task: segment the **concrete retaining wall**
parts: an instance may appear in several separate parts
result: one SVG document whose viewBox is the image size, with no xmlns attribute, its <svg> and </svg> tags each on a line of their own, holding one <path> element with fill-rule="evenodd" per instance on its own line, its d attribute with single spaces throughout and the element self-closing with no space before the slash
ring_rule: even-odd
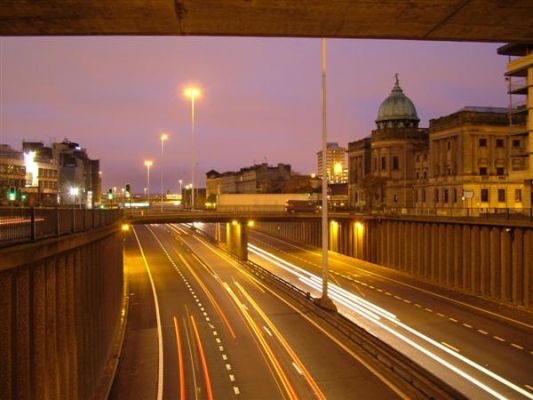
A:
<svg viewBox="0 0 533 400">
<path fill-rule="evenodd" d="M 119 325 L 123 295 L 122 241 L 116 227 L 108 227 L 89 232 L 2 249 L 0 255 L 0 399 L 91 399 L 101 390 L 102 380 Z"/>
<path fill-rule="evenodd" d="M 488 224 L 481 221 L 400 219 L 379 218 L 360 221 L 345 219 L 330 222 L 330 250 L 392 268 L 441 286 L 489 298 L 510 304 L 533 308 L 533 227 L 522 224 Z M 255 228 L 284 238 L 317 247 L 321 246 L 319 222 L 299 222 L 297 223 L 258 223 Z"/>
</svg>

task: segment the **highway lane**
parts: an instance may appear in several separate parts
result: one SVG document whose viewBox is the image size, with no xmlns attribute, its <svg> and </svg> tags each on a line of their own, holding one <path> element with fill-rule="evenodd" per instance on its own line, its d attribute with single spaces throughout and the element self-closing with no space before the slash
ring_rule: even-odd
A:
<svg viewBox="0 0 533 400">
<path fill-rule="evenodd" d="M 146 270 L 145 281 L 152 281 L 154 292 L 152 313 L 156 314 L 160 340 L 158 350 L 162 356 L 157 366 L 158 374 L 151 370 L 157 399 L 209 399 L 213 398 L 278 399 L 353 398 L 355 393 L 364 393 L 365 398 L 398 398 L 403 393 L 394 384 L 359 361 L 350 349 L 336 343 L 310 316 L 257 281 L 233 260 L 208 243 L 180 227 L 160 225 L 136 227 L 126 243 L 126 254 L 142 251 Z M 130 376 L 129 394 L 134 392 L 135 378 Z M 114 392 L 116 398 L 120 398 L 120 388 Z M 144 375 L 139 371 L 136 377 Z"/>
<path fill-rule="evenodd" d="M 458 354 L 476 362 L 482 367 L 509 381 L 517 387 L 511 388 L 498 382 L 490 385 L 500 388 L 494 397 L 499 393 L 502 397 L 533 398 L 533 375 L 530 370 L 533 363 L 533 326 L 530 312 L 516 312 L 465 296 L 458 295 L 415 280 L 396 272 L 335 253 L 330 253 L 330 265 L 333 283 L 385 309 L 395 315 L 400 321 L 445 347 L 449 352 Z M 318 296 L 321 291 L 318 287 L 314 290 L 297 276 L 289 272 L 289 268 L 278 260 L 286 260 L 293 266 L 320 276 L 321 258 L 319 250 L 287 242 L 250 229 L 250 259 L 267 268 Z M 463 364 L 461 368 L 484 382 L 492 382 L 494 378 Z M 378 335 L 383 335 L 383 330 L 359 315 L 356 321 Z M 411 349 L 406 349 L 412 358 L 423 363 L 423 357 Z M 448 360 L 450 355 L 441 349 L 435 349 L 438 355 Z M 407 347 L 393 338 L 395 344 L 402 348 Z M 454 380 L 454 374 L 444 373 Z"/>
</svg>

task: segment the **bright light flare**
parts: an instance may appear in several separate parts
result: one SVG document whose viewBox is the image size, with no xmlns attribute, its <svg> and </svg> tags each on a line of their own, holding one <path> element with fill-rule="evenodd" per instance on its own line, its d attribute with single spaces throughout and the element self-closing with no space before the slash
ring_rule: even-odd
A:
<svg viewBox="0 0 533 400">
<path fill-rule="evenodd" d="M 73 196 L 78 196 L 79 192 L 79 188 L 77 187 L 71 187 L 69 191 L 70 195 Z"/>
<path fill-rule="evenodd" d="M 189 86 L 185 88 L 183 92 L 184 96 L 191 99 L 195 99 L 200 97 L 201 95 L 201 89 L 197 87 L 193 86 Z"/>
<path fill-rule="evenodd" d="M 164 142 L 164 141 L 168 140 L 169 136 L 167 133 L 161 133 L 160 138 L 160 140 Z"/>
<path fill-rule="evenodd" d="M 151 167 L 153 165 L 153 161 L 151 160 L 146 160 L 145 159 L 144 164 L 147 167 Z"/>
<path fill-rule="evenodd" d="M 130 229 L 130 225 L 128 224 L 122 224 L 121 226 L 121 230 L 124 232 L 128 232 Z"/>
</svg>

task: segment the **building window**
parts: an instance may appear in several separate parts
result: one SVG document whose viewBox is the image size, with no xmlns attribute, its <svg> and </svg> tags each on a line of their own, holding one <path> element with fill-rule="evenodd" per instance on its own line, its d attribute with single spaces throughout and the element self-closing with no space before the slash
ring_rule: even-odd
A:
<svg viewBox="0 0 533 400">
<path fill-rule="evenodd" d="M 498 189 L 498 202 L 505 202 L 505 189 Z"/>
<path fill-rule="evenodd" d="M 516 139 L 512 141 L 512 146 L 516 148 L 516 147 L 520 147 L 521 143 L 519 139 Z"/>
<path fill-rule="evenodd" d="M 486 147 L 487 145 L 487 140 L 486 138 L 482 138 L 480 139 L 479 140 L 479 147 Z"/>
<path fill-rule="evenodd" d="M 489 194 L 488 189 L 481 189 L 481 202 L 489 202 Z"/>
<path fill-rule="evenodd" d="M 416 161 L 419 162 L 420 160 L 420 155 L 417 155 L 416 157 Z"/>
<path fill-rule="evenodd" d="M 416 171 L 416 179 L 419 179 L 419 171 Z"/>
<path fill-rule="evenodd" d="M 448 203 L 449 199 L 449 194 L 448 189 L 445 189 L 444 192 L 444 203 Z"/>
<path fill-rule="evenodd" d="M 522 190 L 520 189 L 515 189 L 515 202 L 520 203 L 522 202 Z"/>
<path fill-rule="evenodd" d="M 393 198 L 394 202 L 397 203 L 399 198 L 397 194 L 395 194 Z"/>
<path fill-rule="evenodd" d="M 425 169 L 423 172 L 423 177 L 426 178 L 427 178 L 427 172 Z"/>
<path fill-rule="evenodd" d="M 386 157 L 382 157 L 381 160 L 381 168 L 382 170 L 386 170 Z"/>
<path fill-rule="evenodd" d="M 414 192 L 415 203 L 418 203 L 419 200 L 418 199 L 419 195 L 418 197 L 418 190 L 415 189 Z"/>
<path fill-rule="evenodd" d="M 505 168 L 503 167 L 497 167 L 496 170 L 497 175 L 501 176 L 505 174 Z"/>
<path fill-rule="evenodd" d="M 453 191 L 453 203 L 457 203 L 457 189 L 454 188 Z"/>
<path fill-rule="evenodd" d="M 447 141 L 447 150 L 450 150 L 451 148 L 451 142 L 449 141 Z"/>
<path fill-rule="evenodd" d="M 393 170 L 398 170 L 399 168 L 399 157 L 397 156 L 393 156 L 392 163 L 393 164 L 392 167 Z"/>
<path fill-rule="evenodd" d="M 485 167 L 480 167 L 479 172 L 480 175 L 482 176 L 486 176 L 487 174 L 487 168 Z"/>
<path fill-rule="evenodd" d="M 439 201 L 439 190 L 437 189 L 435 189 L 434 194 L 434 199 L 435 203 L 438 203 Z"/>
<path fill-rule="evenodd" d="M 496 147 L 503 148 L 504 146 L 504 140 L 502 139 L 496 139 Z"/>
</svg>

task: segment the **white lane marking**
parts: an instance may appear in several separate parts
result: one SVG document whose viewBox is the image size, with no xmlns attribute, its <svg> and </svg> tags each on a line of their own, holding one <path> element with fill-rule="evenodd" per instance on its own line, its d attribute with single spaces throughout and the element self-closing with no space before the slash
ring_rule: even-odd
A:
<svg viewBox="0 0 533 400">
<path fill-rule="evenodd" d="M 439 312 L 439 313 L 436 314 L 440 317 L 445 317 L 445 315 Z"/>
<path fill-rule="evenodd" d="M 224 351 L 224 347 L 223 346 L 219 346 L 219 351 L 222 351 L 220 352 Z"/>
<path fill-rule="evenodd" d="M 222 354 L 222 358 L 225 362 L 228 358 L 226 354 Z"/>
<path fill-rule="evenodd" d="M 228 363 L 226 364 L 225 365 L 226 369 L 229 371 L 232 369 L 230 364 Z"/>
<path fill-rule="evenodd" d="M 221 342 L 220 338 L 216 338 L 216 341 L 219 345 Z"/>
<path fill-rule="evenodd" d="M 163 396 L 163 348 L 162 329 L 159 305 L 158 301 L 158 297 L 156 291 L 155 286 L 151 272 L 146 258 L 138 236 L 134 227 L 132 225 L 132 229 L 139 247 L 143 259 L 146 267 L 151 285 L 153 294 L 156 313 L 157 326 L 158 338 L 158 356 L 159 360 L 158 365 L 158 377 L 157 396 L 157 400 L 162 400 Z M 155 236 L 153 232 L 148 228 L 153 235 Z"/>
<path fill-rule="evenodd" d="M 449 320 L 455 323 L 459 322 L 457 321 L 459 320 L 449 317 Z"/>
<path fill-rule="evenodd" d="M 303 375 L 303 373 L 301 369 L 299 368 L 295 362 L 292 362 L 292 364 L 293 366 L 300 375 Z"/>
<path fill-rule="evenodd" d="M 467 328 L 471 329 L 472 327 L 472 325 L 465 323 L 462 324 L 462 325 Z"/>
<path fill-rule="evenodd" d="M 441 343 L 447 347 L 459 353 L 460 352 L 459 349 L 458 349 L 455 347 L 447 343 L 442 341 Z"/>
<path fill-rule="evenodd" d="M 420 304 L 416 303 L 415 304 L 414 303 L 415 307 L 421 308 L 422 306 Z"/>
<path fill-rule="evenodd" d="M 263 328 L 267 333 L 269 336 L 273 336 L 270 330 L 265 326 L 263 326 Z"/>
<path fill-rule="evenodd" d="M 425 310 L 429 312 L 433 312 L 433 310 L 429 308 L 425 308 Z"/>
<path fill-rule="evenodd" d="M 235 380 L 235 378 L 233 374 L 229 374 L 229 378 L 231 382 L 234 382 Z"/>
<path fill-rule="evenodd" d="M 233 387 L 234 392 L 236 395 L 240 394 L 240 391 L 238 387 L 236 386 Z"/>
<path fill-rule="evenodd" d="M 498 336 L 493 336 L 493 338 L 501 342 L 505 342 L 505 339 L 502 338 Z"/>
<path fill-rule="evenodd" d="M 484 335 L 488 335 L 488 332 L 480 329 L 477 330 L 477 331 L 482 334 Z"/>
<path fill-rule="evenodd" d="M 525 384 L 525 387 L 532 391 L 533 391 L 533 386 L 531 386 L 527 384 Z"/>
<path fill-rule="evenodd" d="M 511 346 L 516 348 L 520 350 L 523 350 L 524 348 L 524 347 L 514 343 L 511 343 Z"/>
</svg>

